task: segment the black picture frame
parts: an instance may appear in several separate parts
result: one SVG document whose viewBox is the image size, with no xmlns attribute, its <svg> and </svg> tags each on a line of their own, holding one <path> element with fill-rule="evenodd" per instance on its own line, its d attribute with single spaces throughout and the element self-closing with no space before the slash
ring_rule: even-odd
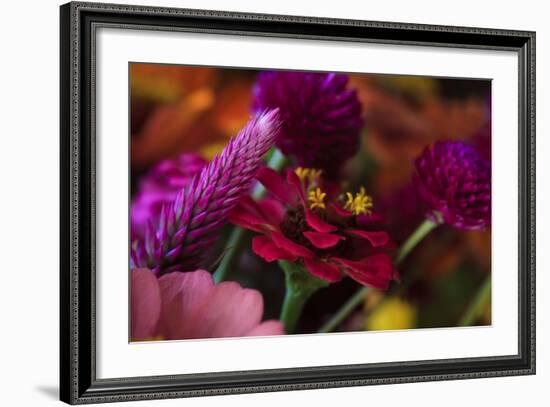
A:
<svg viewBox="0 0 550 407">
<path fill-rule="evenodd" d="M 68 403 L 76 404 L 105 402 L 335 387 L 530 374 L 535 374 L 535 32 L 520 31 L 288 16 L 73 2 L 61 6 L 60 11 L 60 147 L 61 151 L 60 180 L 61 184 L 60 207 L 60 399 Z M 134 30 L 166 30 L 343 41 L 353 41 L 427 46 L 516 51 L 519 57 L 519 192 L 519 287 L 519 352 L 515 355 L 422 361 L 312 367 L 218 373 L 103 379 L 96 379 L 95 314 L 95 103 L 94 37 L 96 28 L 101 26 L 121 27 Z"/>
</svg>

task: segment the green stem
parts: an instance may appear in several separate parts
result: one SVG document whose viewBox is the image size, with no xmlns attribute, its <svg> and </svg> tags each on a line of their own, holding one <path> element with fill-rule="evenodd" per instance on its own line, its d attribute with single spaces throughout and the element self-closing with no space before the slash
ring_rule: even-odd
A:
<svg viewBox="0 0 550 407">
<path fill-rule="evenodd" d="M 318 333 L 326 333 L 330 332 L 343 322 L 350 313 L 363 301 L 368 289 L 367 287 L 363 287 L 356 292 L 325 324 L 318 330 Z"/>
<path fill-rule="evenodd" d="M 318 330 L 318 333 L 325 333 L 330 332 L 343 322 L 348 316 L 363 300 L 369 289 L 368 287 L 362 287 Z M 400 264 L 418 243 L 431 231 L 439 224 L 427 218 L 408 238 L 399 249 L 395 259 L 395 265 Z"/>
<path fill-rule="evenodd" d="M 474 324 L 482 313 L 483 308 L 486 304 L 490 297 L 491 293 L 491 275 L 489 275 L 482 284 L 479 289 L 475 297 L 466 310 L 463 316 L 459 322 L 459 326 L 470 326 Z"/>
<path fill-rule="evenodd" d="M 213 275 L 214 281 L 218 283 L 225 280 L 234 267 L 240 253 L 243 247 L 247 231 L 239 227 L 235 226 L 230 235 L 226 244 L 226 253 L 220 263 Z M 287 161 L 286 157 L 277 149 L 275 149 L 268 161 L 267 165 L 277 171 L 281 170 L 286 165 Z M 257 183 L 252 193 L 253 199 L 258 200 L 265 196 L 266 192 L 265 188 L 259 183 Z"/>
<path fill-rule="evenodd" d="M 328 282 L 314 276 L 302 265 L 281 260 L 278 263 L 285 273 L 285 278 L 286 292 L 281 312 L 280 319 L 283 323 L 287 334 L 294 333 L 298 321 L 304 307 L 308 300 L 318 289 L 328 286 Z"/>
<path fill-rule="evenodd" d="M 231 232 L 226 244 L 226 252 L 220 263 L 213 275 L 215 283 L 219 283 L 225 280 L 230 270 L 232 269 L 237 257 L 237 255 L 241 250 L 245 240 L 246 230 L 242 229 L 241 227 L 235 226 Z"/>
<path fill-rule="evenodd" d="M 285 331 L 288 334 L 293 333 L 299 318 L 306 303 L 309 298 L 300 295 L 295 291 L 293 289 L 287 288 L 283 304 L 281 311 L 280 318 L 284 325 Z"/>
<path fill-rule="evenodd" d="M 403 244 L 396 255 L 395 262 L 396 265 L 400 264 L 417 244 L 439 224 L 429 219 L 426 219 L 409 237 Z"/>
</svg>

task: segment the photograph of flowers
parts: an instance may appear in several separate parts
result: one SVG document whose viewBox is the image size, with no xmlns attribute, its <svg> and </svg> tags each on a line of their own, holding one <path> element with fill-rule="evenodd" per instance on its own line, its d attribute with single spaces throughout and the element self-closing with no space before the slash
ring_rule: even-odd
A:
<svg viewBox="0 0 550 407">
<path fill-rule="evenodd" d="M 147 341 L 456 327 L 491 324 L 491 80 L 330 72 L 292 71 L 129 63 L 130 148 L 130 272 L 130 341 Z"/>
</svg>

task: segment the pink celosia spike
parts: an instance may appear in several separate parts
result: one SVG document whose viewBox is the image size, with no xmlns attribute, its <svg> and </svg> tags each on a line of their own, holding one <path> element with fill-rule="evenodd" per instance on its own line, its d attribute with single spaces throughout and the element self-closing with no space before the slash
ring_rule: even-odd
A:
<svg viewBox="0 0 550 407">
<path fill-rule="evenodd" d="M 231 140 L 221 154 L 217 156 L 194 177 L 185 190 L 179 193 L 171 205 L 166 206 L 168 213 L 163 211 L 162 224 L 155 232 L 147 229 L 144 239 L 133 248 L 132 259 L 135 267 L 148 267 L 158 269 L 160 274 L 176 268 L 183 271 L 195 269 L 201 261 L 203 252 L 211 245 L 216 233 L 228 220 L 228 215 L 238 202 L 242 195 L 248 193 L 256 173 L 262 162 L 262 158 L 275 143 L 280 127 L 278 108 L 258 115 L 250 120 L 235 138 Z"/>
</svg>

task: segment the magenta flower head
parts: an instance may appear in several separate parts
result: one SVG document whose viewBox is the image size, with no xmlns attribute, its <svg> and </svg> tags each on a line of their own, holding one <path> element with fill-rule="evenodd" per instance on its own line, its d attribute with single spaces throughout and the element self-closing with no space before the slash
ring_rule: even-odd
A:
<svg viewBox="0 0 550 407">
<path fill-rule="evenodd" d="M 440 141 L 427 148 L 415 161 L 415 172 L 413 180 L 420 196 L 430 208 L 428 215 L 431 219 L 438 222 L 442 221 L 459 229 L 470 230 L 480 230 L 491 224 L 491 167 L 489 162 L 483 159 L 473 147 L 459 141 Z"/>
<path fill-rule="evenodd" d="M 345 74 L 272 71 L 260 73 L 254 88 L 254 101 L 253 108 L 260 111 L 269 108 L 279 108 L 283 125 L 277 145 L 284 154 L 293 156 L 299 166 L 322 169 L 327 177 L 337 177 L 342 164 L 356 153 L 359 145 L 359 134 L 362 127 L 361 106 L 355 91 L 347 89 L 348 78 Z"/>
<path fill-rule="evenodd" d="M 137 192 L 132 202 L 130 214 L 131 221 L 132 235 L 137 236 L 143 235 L 148 222 L 152 222 L 155 227 L 157 227 L 161 211 L 163 206 L 174 201 L 178 193 L 190 183 L 194 175 L 200 171 L 208 162 L 195 153 L 184 153 L 173 159 L 168 159 L 162 161 L 153 167 L 141 178 Z"/>
<path fill-rule="evenodd" d="M 131 248 L 131 268 L 147 267 L 157 274 L 163 274 L 173 271 L 187 271 L 196 269 L 202 261 L 202 256 L 217 238 L 219 229 L 227 223 L 229 214 L 242 196 L 248 193 L 257 171 L 262 163 L 262 158 L 275 142 L 280 128 L 277 109 L 261 114 L 251 119 L 235 138 L 230 141 L 221 154 L 217 156 L 195 176 L 187 187 L 179 192 L 173 202 L 164 206 L 161 212 L 157 229 L 149 224 L 142 239 L 134 241 Z"/>
</svg>

